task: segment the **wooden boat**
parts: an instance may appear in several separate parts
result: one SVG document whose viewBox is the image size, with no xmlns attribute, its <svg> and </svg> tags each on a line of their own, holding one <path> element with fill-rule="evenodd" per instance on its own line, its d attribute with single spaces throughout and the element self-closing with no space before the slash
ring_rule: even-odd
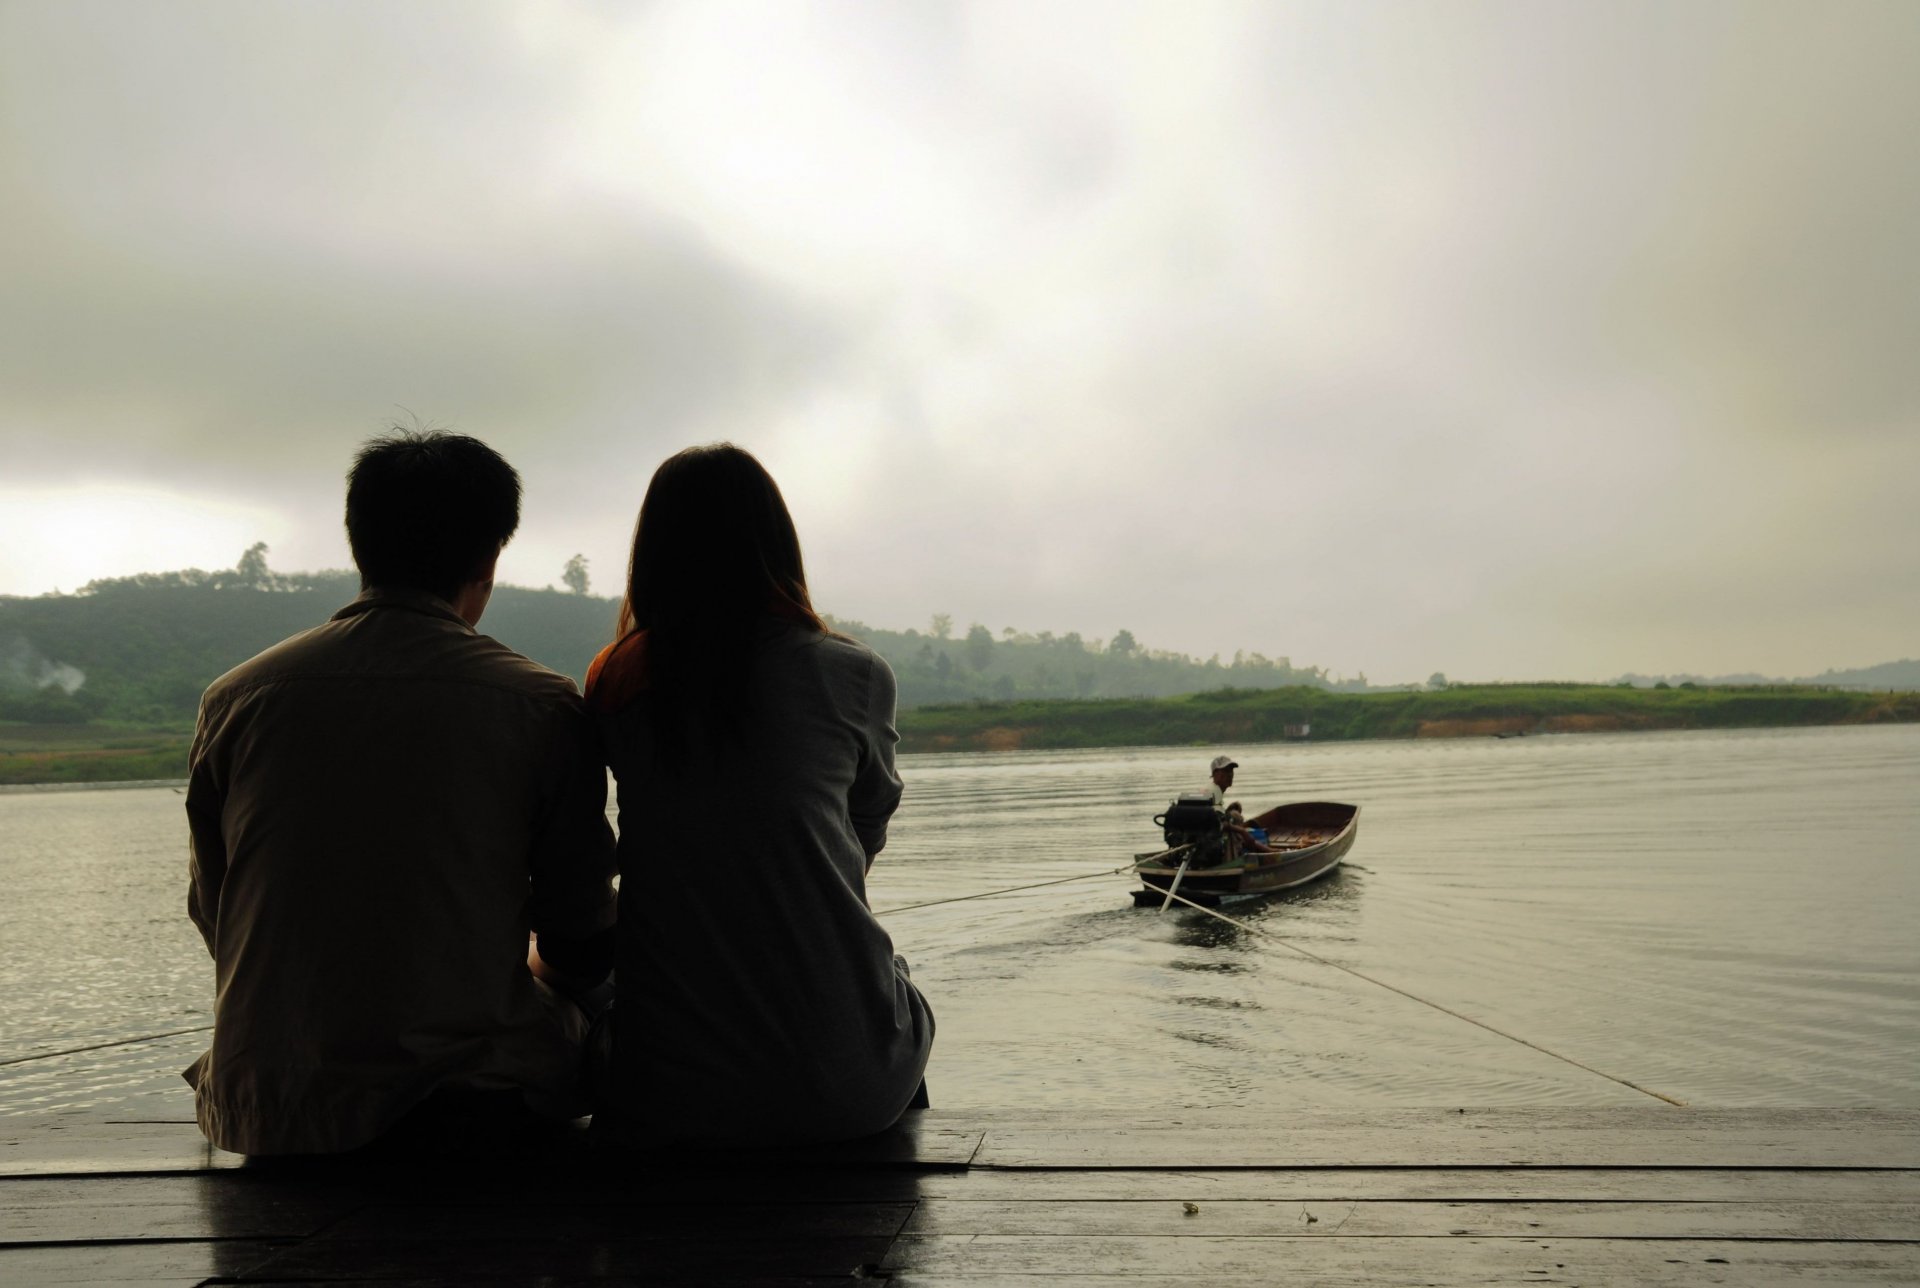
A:
<svg viewBox="0 0 1920 1288">
<path fill-rule="evenodd" d="M 1299 886 L 1323 876 L 1337 868 L 1357 837 L 1359 806 L 1328 802 L 1306 802 L 1279 806 L 1246 821 L 1246 826 L 1266 831 L 1268 852 L 1243 849 L 1238 835 L 1227 830 L 1216 862 L 1190 862 L 1182 874 L 1181 861 L 1195 852 L 1138 856 L 1136 870 L 1146 888 L 1133 892 L 1136 906 L 1160 906 L 1177 878 L 1177 894 L 1209 907 L 1223 898 L 1260 895 Z"/>
</svg>

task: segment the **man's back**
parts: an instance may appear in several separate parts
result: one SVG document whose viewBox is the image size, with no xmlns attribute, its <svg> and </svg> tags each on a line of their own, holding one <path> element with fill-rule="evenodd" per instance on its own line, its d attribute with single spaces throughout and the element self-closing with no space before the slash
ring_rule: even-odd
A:
<svg viewBox="0 0 1920 1288">
<path fill-rule="evenodd" d="M 268 650 L 214 683 L 203 702 L 188 803 L 195 852 L 189 910 L 215 958 L 218 989 L 214 1048 L 190 1069 L 203 1130 L 220 1147 L 248 1153 L 338 1152 L 367 1143 L 438 1086 L 515 1087 L 558 1098 L 572 1091 L 581 1016 L 531 977 L 525 964 L 529 928 L 566 940 L 585 940 L 612 923 L 612 839 L 604 817 L 604 774 L 573 684 L 473 630 L 446 601 L 422 592 L 369 592 L 327 623 Z"/>
</svg>

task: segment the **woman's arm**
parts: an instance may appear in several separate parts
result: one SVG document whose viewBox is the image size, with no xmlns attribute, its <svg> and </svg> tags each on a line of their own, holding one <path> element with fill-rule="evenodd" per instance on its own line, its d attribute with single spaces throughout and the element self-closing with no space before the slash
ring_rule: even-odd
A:
<svg viewBox="0 0 1920 1288">
<path fill-rule="evenodd" d="M 860 744 L 855 779 L 849 794 L 849 814 L 869 866 L 886 844 L 887 826 L 901 799 L 903 786 L 895 767 L 897 685 L 893 673 L 882 658 L 869 652 L 865 710 L 859 722 Z"/>
</svg>

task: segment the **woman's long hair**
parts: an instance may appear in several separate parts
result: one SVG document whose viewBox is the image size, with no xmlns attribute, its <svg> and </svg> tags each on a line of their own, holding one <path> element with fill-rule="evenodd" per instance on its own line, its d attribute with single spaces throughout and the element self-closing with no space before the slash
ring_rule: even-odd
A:
<svg viewBox="0 0 1920 1288">
<path fill-rule="evenodd" d="M 749 668 L 757 633 L 767 618 L 785 619 L 824 633 L 828 628 L 811 606 L 797 533 L 777 483 L 754 456 L 730 442 L 687 448 L 664 461 L 652 476 L 636 525 L 617 633 L 621 640 L 644 631 L 646 680 L 664 749 L 685 749 L 692 726 L 741 726 L 749 715 Z"/>
</svg>

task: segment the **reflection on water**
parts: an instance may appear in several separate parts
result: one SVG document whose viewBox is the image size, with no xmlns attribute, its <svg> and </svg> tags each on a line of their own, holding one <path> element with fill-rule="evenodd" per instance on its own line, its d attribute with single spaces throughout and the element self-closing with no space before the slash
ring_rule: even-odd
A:
<svg viewBox="0 0 1920 1288">
<path fill-rule="evenodd" d="M 1134 909 L 1119 875 L 886 915 L 890 908 L 1110 869 L 1158 842 L 1149 818 L 1203 776 L 1212 748 L 906 757 L 907 801 L 873 877 L 873 900 L 935 1007 L 940 1028 L 929 1086 L 940 1107 L 1156 1110 L 1261 1104 L 1278 1092 L 1303 1106 L 1632 1103 L 1639 1094 L 1288 950 L 1268 934 L 1608 1071 L 1701 1105 L 1920 1105 L 1920 963 L 1907 922 L 1920 890 L 1920 867 L 1907 859 L 1920 830 L 1920 730 L 1909 727 L 1226 748 L 1242 762 L 1235 794 L 1257 809 L 1288 799 L 1333 799 L 1364 806 L 1350 867 L 1319 883 L 1221 909 L 1265 936 L 1191 910 Z M 0 904 L 0 1060 L 205 1022 L 211 971 L 183 911 L 185 844 L 178 795 L 161 790 L 0 795 L 0 873 L 13 897 Z M 176 1072 L 200 1046 L 190 1037 L 0 1067 L 0 1113 L 103 1104 L 177 1114 L 187 1102 Z"/>
</svg>

